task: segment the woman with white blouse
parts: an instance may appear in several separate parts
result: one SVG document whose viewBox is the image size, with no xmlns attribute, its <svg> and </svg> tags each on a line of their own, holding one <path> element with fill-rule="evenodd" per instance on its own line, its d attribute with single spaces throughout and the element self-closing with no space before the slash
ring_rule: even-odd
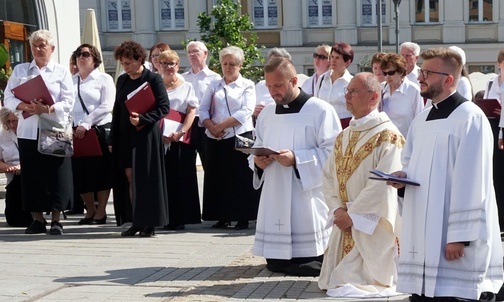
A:
<svg viewBox="0 0 504 302">
<path fill-rule="evenodd" d="M 60 221 L 60 212 L 66 209 L 73 195 L 71 158 L 67 157 L 59 157 L 40 154 L 37 149 L 37 142 L 39 115 L 64 125 L 68 124 L 74 103 L 74 91 L 71 74 L 67 67 L 54 62 L 51 58 L 55 48 L 55 44 L 52 34 L 46 30 L 39 30 L 32 33 L 29 38 L 33 61 L 16 65 L 5 89 L 5 106 L 11 110 L 23 111 L 30 114 L 25 118 L 20 116 L 17 132 L 20 160 L 23 171 L 21 175 L 21 180 L 23 191 L 23 208 L 32 212 L 35 221 L 24 231 L 28 234 L 47 233 L 43 212 L 51 212 L 51 228 L 48 234 L 55 235 L 62 235 L 63 227 Z M 26 103 L 15 97 L 11 90 L 31 78 L 41 75 L 54 102 L 54 105 L 46 105 L 40 100 L 34 100 L 30 103 Z"/>
<path fill-rule="evenodd" d="M 419 86 L 409 80 L 406 76 L 406 61 L 402 56 L 394 53 L 388 53 L 382 58 L 381 65 L 382 73 L 385 78 L 382 88 L 382 100 L 380 105 L 381 111 L 386 112 L 390 119 L 396 126 L 406 139 L 409 127 L 415 116 L 423 110 L 424 106 L 423 99 L 420 94 L 420 90 Z"/>
<path fill-rule="evenodd" d="M 211 227 L 218 228 L 226 228 L 230 226 L 231 221 L 238 221 L 234 229 L 247 229 L 249 225 L 249 220 L 256 220 L 260 192 L 255 190 L 252 185 L 252 171 L 248 166 L 247 155 L 235 150 L 235 136 L 238 135 L 252 139 L 252 132 L 253 128 L 252 115 L 256 102 L 254 83 L 242 77 L 240 72 L 244 59 L 244 54 L 242 48 L 230 46 L 221 50 L 219 55 L 223 76 L 221 80 L 213 81 L 204 94 L 200 104 L 200 119 L 205 128 L 208 139 L 207 162 L 205 170 L 203 197 L 203 220 L 219 220 Z"/>
<path fill-rule="evenodd" d="M 165 146 L 165 158 L 166 182 L 168 195 L 169 223 L 163 227 L 167 230 L 185 230 L 185 224 L 201 223 L 201 215 L 198 190 L 198 184 L 196 166 L 196 150 L 185 137 L 191 135 L 190 131 L 195 117 L 196 109 L 199 103 L 192 84 L 184 80 L 182 76 L 178 74 L 180 59 L 176 51 L 166 50 L 161 53 L 159 57 L 160 72 L 170 101 L 170 115 L 176 113 L 185 115 L 180 128 L 168 131 L 163 131 L 163 142 Z M 170 126 L 171 120 L 164 119 L 164 129 L 172 129 Z"/>
<path fill-rule="evenodd" d="M 325 73 L 329 70 L 330 64 L 330 58 L 331 46 L 323 44 L 318 46 L 312 56 L 313 58 L 313 65 L 315 69 L 314 74 L 304 81 L 302 85 L 301 84 L 301 89 L 308 94 L 313 96 L 315 92 L 315 88 L 317 87 L 318 81 L 322 76 Z"/>
<path fill-rule="evenodd" d="M 80 220 L 78 224 L 105 224 L 107 219 L 106 212 L 106 206 L 112 185 L 112 175 L 111 156 L 105 134 L 110 128 L 112 117 L 111 111 L 114 104 L 116 92 L 115 86 L 111 76 L 98 70 L 98 66 L 102 63 L 101 57 L 97 48 L 89 44 L 81 44 L 74 52 L 79 72 L 73 76 L 75 95 L 75 101 L 73 111 L 73 124 L 75 128 L 75 139 L 82 139 L 94 125 L 99 131 L 99 140 L 102 152 L 102 156 L 76 157 L 72 158 L 74 182 L 74 188 L 80 195 L 86 206 L 86 216 Z M 96 208 L 94 201 L 94 191 L 99 202 Z"/>
<path fill-rule="evenodd" d="M 4 106 L 0 111 L 0 122 L 2 130 L 0 130 L 0 173 L 5 173 L 7 180 L 5 200 L 5 217 L 9 226 L 16 227 L 28 227 L 33 221 L 32 214 L 28 211 L 23 211 L 22 205 L 21 188 L 20 176 L 21 170 L 16 132 L 17 132 L 18 120 L 17 114 Z"/>
<path fill-rule="evenodd" d="M 352 117 L 351 113 L 347 109 L 344 89 L 353 77 L 346 68 L 352 63 L 354 56 L 354 52 L 352 48 L 349 44 L 341 42 L 342 43 L 337 43 L 332 46 L 330 56 L 330 70 L 321 77 L 315 89 L 315 96 L 330 103 L 335 109 L 339 118 L 342 123 L 342 127 L 345 128 Z"/>
</svg>

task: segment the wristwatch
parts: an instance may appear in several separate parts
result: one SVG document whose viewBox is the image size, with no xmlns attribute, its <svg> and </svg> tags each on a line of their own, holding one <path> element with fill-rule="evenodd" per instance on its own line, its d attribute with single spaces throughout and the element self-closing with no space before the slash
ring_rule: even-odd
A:
<svg viewBox="0 0 504 302">
<path fill-rule="evenodd" d="M 180 131 L 182 134 L 183 136 L 186 132 L 186 131 L 182 129 Z"/>
</svg>

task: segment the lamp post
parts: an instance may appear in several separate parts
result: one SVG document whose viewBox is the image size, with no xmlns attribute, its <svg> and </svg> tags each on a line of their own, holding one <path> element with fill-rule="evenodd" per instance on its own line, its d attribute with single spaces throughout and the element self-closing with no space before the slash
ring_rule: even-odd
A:
<svg viewBox="0 0 504 302">
<path fill-rule="evenodd" d="M 399 10 L 399 6 L 401 2 L 401 0 L 392 0 L 394 4 L 395 18 L 394 16 L 395 22 L 395 28 L 396 46 L 396 53 L 400 54 L 399 53 L 399 29 L 398 24 Z"/>
<path fill-rule="evenodd" d="M 382 52 L 382 30 L 381 11 L 381 4 L 382 0 L 377 0 L 376 5 L 377 23 L 377 31 L 378 48 L 378 52 Z"/>
</svg>

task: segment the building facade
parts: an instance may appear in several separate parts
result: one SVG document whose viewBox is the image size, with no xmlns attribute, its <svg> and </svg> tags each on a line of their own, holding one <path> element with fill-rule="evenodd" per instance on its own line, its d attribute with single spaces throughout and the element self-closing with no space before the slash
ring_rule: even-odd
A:
<svg viewBox="0 0 504 302">
<path fill-rule="evenodd" d="M 369 59 L 378 49 L 378 0 L 241 0 L 242 12 L 249 14 L 259 38 L 258 43 L 266 46 L 265 52 L 271 47 L 284 47 L 291 53 L 298 72 L 310 74 L 313 70 L 311 53 L 318 44 L 332 44 L 336 41 L 347 42 L 354 48 L 356 58 L 348 70 L 353 73 L 369 69 Z M 504 38 L 504 1 L 492 0 L 400 0 L 398 19 L 398 39 L 396 39 L 395 5 L 393 0 L 381 0 L 381 16 L 382 26 L 381 43 L 383 51 L 395 52 L 396 42 L 412 41 L 418 43 L 424 49 L 436 46 L 458 45 L 465 50 L 469 72 L 480 71 L 484 73 L 496 72 L 496 59 Z M 181 58 L 181 69 L 187 68 L 189 64 L 183 52 L 182 41 L 199 38 L 198 16 L 199 12 L 210 12 L 216 0 L 80 0 L 81 29 L 86 9 L 91 8 L 96 11 L 106 70 L 114 74 L 117 65 L 112 54 L 115 47 L 124 40 L 133 39 L 148 48 L 160 41 L 165 42 L 178 51 Z"/>
</svg>

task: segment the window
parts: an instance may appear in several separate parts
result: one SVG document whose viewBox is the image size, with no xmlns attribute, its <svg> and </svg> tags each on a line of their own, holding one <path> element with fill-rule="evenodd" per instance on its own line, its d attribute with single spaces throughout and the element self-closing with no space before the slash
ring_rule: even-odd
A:
<svg viewBox="0 0 504 302">
<path fill-rule="evenodd" d="M 484 74 L 495 73 L 495 65 L 468 65 L 468 71 L 470 74 L 474 72 L 480 72 Z"/>
<path fill-rule="evenodd" d="M 257 28 L 278 27 L 278 0 L 254 0 L 253 5 L 253 19 L 254 27 Z"/>
<path fill-rule="evenodd" d="M 185 28 L 185 15 L 184 0 L 160 0 L 160 15 L 161 29 L 181 29 Z"/>
<path fill-rule="evenodd" d="M 362 18 L 362 25 L 377 25 L 377 4 L 380 0 L 362 0 L 361 6 Z M 386 6 L 385 1 L 381 0 L 381 10 L 382 15 L 381 16 L 382 24 L 387 22 L 386 21 Z"/>
<path fill-rule="evenodd" d="M 439 0 L 415 0 L 415 21 L 418 23 L 424 23 L 439 22 Z M 429 9 L 424 9 L 427 7 Z"/>
<path fill-rule="evenodd" d="M 493 21 L 493 0 L 469 0 L 469 20 L 470 22 L 474 22 Z"/>
<path fill-rule="evenodd" d="M 107 0 L 107 15 L 108 29 L 111 31 L 122 31 L 122 30 L 126 31 L 132 29 L 132 20 L 131 5 L 130 0 Z"/>
<path fill-rule="evenodd" d="M 331 0 L 307 0 L 308 18 L 308 27 L 327 26 L 331 26 L 332 24 L 333 9 L 333 5 Z"/>
</svg>

